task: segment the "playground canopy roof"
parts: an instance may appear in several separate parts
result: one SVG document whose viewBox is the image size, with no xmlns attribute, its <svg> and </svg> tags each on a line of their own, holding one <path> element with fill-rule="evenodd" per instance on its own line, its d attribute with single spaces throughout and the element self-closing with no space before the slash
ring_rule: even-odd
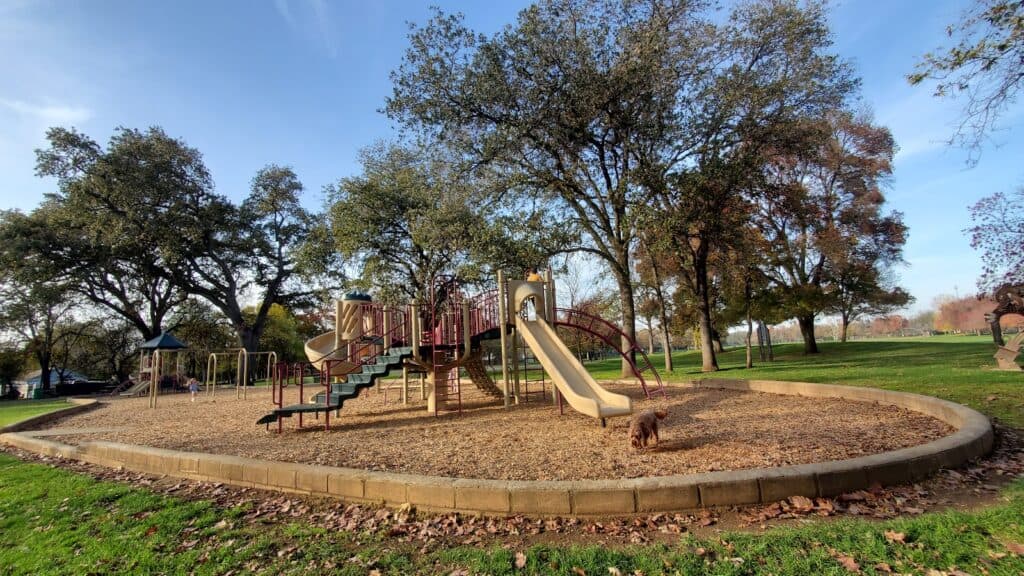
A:
<svg viewBox="0 0 1024 576">
<path fill-rule="evenodd" d="M 163 350 L 184 349 L 189 347 L 180 341 L 172 334 L 168 332 L 163 332 L 158 336 L 140 345 L 140 349 L 155 350 Z"/>
</svg>

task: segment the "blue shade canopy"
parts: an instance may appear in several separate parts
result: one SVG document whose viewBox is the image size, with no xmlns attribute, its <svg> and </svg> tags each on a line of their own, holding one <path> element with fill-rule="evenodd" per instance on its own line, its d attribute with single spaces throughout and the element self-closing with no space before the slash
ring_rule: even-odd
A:
<svg viewBox="0 0 1024 576">
<path fill-rule="evenodd" d="M 168 332 L 163 332 L 158 336 L 144 343 L 140 347 L 141 349 L 158 350 L 165 350 L 184 349 L 189 347 L 180 341 L 172 334 Z"/>
</svg>

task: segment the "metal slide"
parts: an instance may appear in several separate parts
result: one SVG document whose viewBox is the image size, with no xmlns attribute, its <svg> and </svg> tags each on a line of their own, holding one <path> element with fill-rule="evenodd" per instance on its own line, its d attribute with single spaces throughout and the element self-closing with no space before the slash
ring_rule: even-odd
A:
<svg viewBox="0 0 1024 576">
<path fill-rule="evenodd" d="M 516 328 L 550 376 L 561 394 L 572 408 L 585 415 L 601 419 L 609 417 L 628 415 L 632 413 L 631 399 L 627 396 L 607 391 L 597 383 L 573 355 L 551 326 L 542 319 L 528 321 L 516 316 Z"/>
</svg>

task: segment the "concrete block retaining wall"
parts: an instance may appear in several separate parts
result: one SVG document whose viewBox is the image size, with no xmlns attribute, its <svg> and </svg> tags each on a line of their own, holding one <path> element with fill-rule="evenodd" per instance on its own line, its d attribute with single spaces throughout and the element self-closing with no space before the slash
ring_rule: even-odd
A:
<svg viewBox="0 0 1024 576">
<path fill-rule="evenodd" d="M 463 479 L 374 472 L 356 469 L 288 463 L 211 454 L 184 452 L 107 442 L 86 442 L 76 447 L 34 437 L 28 432 L 8 432 L 0 435 L 2 442 L 37 453 L 158 474 L 280 491 L 335 497 L 348 501 L 396 506 L 408 504 L 423 510 L 494 514 L 605 516 L 682 510 L 705 506 L 769 503 L 791 496 L 832 496 L 877 484 L 888 485 L 918 481 L 943 468 L 954 468 L 990 452 L 993 441 L 992 427 L 983 415 L 964 406 L 926 396 L 867 388 L 794 382 L 710 379 L 687 384 L 692 387 L 723 388 L 815 397 L 838 397 L 894 405 L 933 416 L 958 429 L 951 435 L 920 446 L 847 460 L 771 468 L 621 480 L 557 481 L 510 481 Z M 17 430 L 26 430 L 27 423 L 20 423 Z"/>
</svg>

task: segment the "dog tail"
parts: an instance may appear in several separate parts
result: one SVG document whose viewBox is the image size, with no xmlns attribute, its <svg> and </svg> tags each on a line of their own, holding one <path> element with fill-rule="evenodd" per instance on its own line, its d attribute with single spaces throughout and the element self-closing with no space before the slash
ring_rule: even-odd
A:
<svg viewBox="0 0 1024 576">
<path fill-rule="evenodd" d="M 668 414 L 667 410 L 663 409 L 657 409 L 659 410 L 655 410 L 654 414 L 658 419 L 662 419 L 666 418 Z"/>
</svg>

